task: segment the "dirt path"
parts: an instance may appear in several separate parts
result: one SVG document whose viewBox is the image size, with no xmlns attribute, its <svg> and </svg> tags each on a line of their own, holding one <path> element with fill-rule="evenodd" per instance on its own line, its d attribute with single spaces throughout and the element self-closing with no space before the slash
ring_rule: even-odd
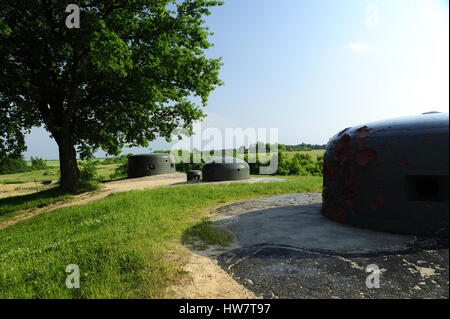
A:
<svg viewBox="0 0 450 319">
<path fill-rule="evenodd" d="M 182 266 L 184 270 L 188 272 L 188 275 L 176 285 L 169 287 L 167 293 L 171 298 L 178 299 L 255 299 L 259 298 L 255 294 L 238 283 L 226 272 L 219 266 L 217 260 L 212 257 L 224 252 L 211 247 L 209 249 L 201 251 L 192 251 L 186 250 L 188 258 L 186 264 Z"/>
<path fill-rule="evenodd" d="M 26 182 L 28 183 L 23 183 L 17 184 L 13 183 L 9 184 L 0 184 L 1 187 L 0 192 L 0 199 L 3 198 L 14 196 L 18 196 L 25 195 L 36 192 L 37 190 L 41 191 L 49 189 L 53 187 L 54 187 L 54 185 L 48 186 L 42 185 L 40 182 L 38 187 L 38 184 L 34 182 Z"/>
<path fill-rule="evenodd" d="M 89 192 L 74 196 L 74 197 L 68 200 L 53 203 L 41 208 L 35 208 L 23 210 L 21 214 L 15 216 L 10 219 L 0 222 L 0 229 L 6 228 L 19 222 L 33 217 L 41 213 L 54 210 L 59 208 L 77 205 L 82 205 L 92 201 L 98 200 L 104 198 L 113 193 L 122 192 L 133 190 L 140 190 L 175 184 L 185 182 L 186 178 L 185 174 L 171 174 L 167 175 L 162 175 L 131 179 L 126 179 L 109 182 L 103 184 L 101 189 L 93 192 Z"/>
</svg>

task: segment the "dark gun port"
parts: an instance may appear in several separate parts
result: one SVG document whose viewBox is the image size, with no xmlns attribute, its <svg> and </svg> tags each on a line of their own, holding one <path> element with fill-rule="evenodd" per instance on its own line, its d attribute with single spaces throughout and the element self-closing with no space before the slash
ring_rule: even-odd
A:
<svg viewBox="0 0 450 319">
<path fill-rule="evenodd" d="M 406 189 L 408 200 L 413 201 L 424 201 L 437 202 L 448 201 L 449 181 L 449 176 L 417 175 L 406 176 Z"/>
</svg>

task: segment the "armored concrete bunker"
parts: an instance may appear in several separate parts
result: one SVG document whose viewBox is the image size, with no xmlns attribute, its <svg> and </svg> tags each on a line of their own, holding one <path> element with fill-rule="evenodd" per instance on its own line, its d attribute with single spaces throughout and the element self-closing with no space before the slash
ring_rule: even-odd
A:
<svg viewBox="0 0 450 319">
<path fill-rule="evenodd" d="M 417 116 L 399 118 L 371 123 L 345 129 L 330 139 L 324 155 L 323 203 L 322 212 L 325 216 L 337 221 L 355 226 L 397 233 L 442 237 L 448 237 L 449 205 L 448 199 L 449 173 L 449 113 L 430 112 Z"/>
<path fill-rule="evenodd" d="M 171 174 L 176 173 L 175 166 L 174 158 L 171 154 L 161 153 L 150 153 L 152 154 L 133 155 L 128 157 L 128 178 L 133 178 L 165 174 Z"/>
<path fill-rule="evenodd" d="M 187 174 L 187 181 L 200 181 L 202 176 L 202 171 L 200 170 L 189 170 Z"/>
<path fill-rule="evenodd" d="M 209 182 L 218 181 L 246 180 L 250 178 L 250 169 L 248 164 L 244 161 L 240 159 L 231 157 L 220 157 L 204 164 L 202 171 L 202 175 L 203 181 Z"/>
</svg>

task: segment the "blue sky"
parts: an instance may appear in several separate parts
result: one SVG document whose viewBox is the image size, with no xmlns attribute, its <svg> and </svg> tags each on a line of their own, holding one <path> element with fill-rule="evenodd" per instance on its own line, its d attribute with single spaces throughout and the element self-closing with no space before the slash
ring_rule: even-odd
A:
<svg viewBox="0 0 450 319">
<path fill-rule="evenodd" d="M 285 144 L 297 144 L 301 142 L 323 144 L 335 133 L 346 127 L 388 118 L 419 114 L 431 110 L 449 112 L 449 3 L 444 0 L 387 0 L 379 1 L 347 0 L 225 0 L 224 6 L 215 8 L 206 23 L 214 34 L 210 40 L 216 45 L 207 52 L 208 57 L 222 57 L 224 62 L 220 75 L 225 84 L 212 93 L 205 111 L 208 115 L 202 127 L 216 127 L 222 131 L 226 128 L 278 128 L 278 141 Z M 58 159 L 57 147 L 44 130 L 36 128 L 26 139 L 28 150 L 24 156 L 38 156 L 47 159 Z M 159 139 L 149 145 L 153 150 L 170 147 L 163 140 Z M 125 149 L 124 153 L 130 152 L 137 153 L 148 152 L 148 149 Z M 104 152 L 98 152 L 95 156 L 103 156 Z"/>
</svg>

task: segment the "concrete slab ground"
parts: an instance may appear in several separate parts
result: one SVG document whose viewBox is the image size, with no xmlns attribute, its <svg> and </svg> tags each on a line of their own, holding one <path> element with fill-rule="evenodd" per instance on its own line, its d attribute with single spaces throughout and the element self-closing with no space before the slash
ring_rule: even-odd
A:
<svg viewBox="0 0 450 319">
<path fill-rule="evenodd" d="M 266 298 L 449 298 L 449 280 L 448 243 L 413 236 L 399 235 L 356 228 L 329 220 L 320 214 L 321 198 L 320 193 L 309 193 L 280 196 L 262 199 L 247 200 L 218 208 L 212 215 L 214 226 L 225 228 L 232 232 L 236 240 L 235 244 L 227 251 L 210 256 L 239 283 L 259 296 Z M 379 279 L 379 289 L 375 282 L 374 273 Z M 365 283 L 373 284 L 376 288 L 369 288 Z"/>
<path fill-rule="evenodd" d="M 406 250 L 413 246 L 416 240 L 416 236 L 406 236 L 361 229 L 338 223 L 326 218 L 320 213 L 321 205 L 320 195 L 315 194 L 296 194 L 242 202 L 229 207 L 227 214 L 222 214 L 222 218 L 215 221 L 217 226 L 225 226 L 234 233 L 240 246 L 246 247 L 254 245 L 268 245 L 289 246 L 302 249 L 339 252 L 369 252 Z M 245 211 L 245 207 L 253 206 L 257 202 L 262 202 L 264 207 L 254 211 Z"/>
</svg>

